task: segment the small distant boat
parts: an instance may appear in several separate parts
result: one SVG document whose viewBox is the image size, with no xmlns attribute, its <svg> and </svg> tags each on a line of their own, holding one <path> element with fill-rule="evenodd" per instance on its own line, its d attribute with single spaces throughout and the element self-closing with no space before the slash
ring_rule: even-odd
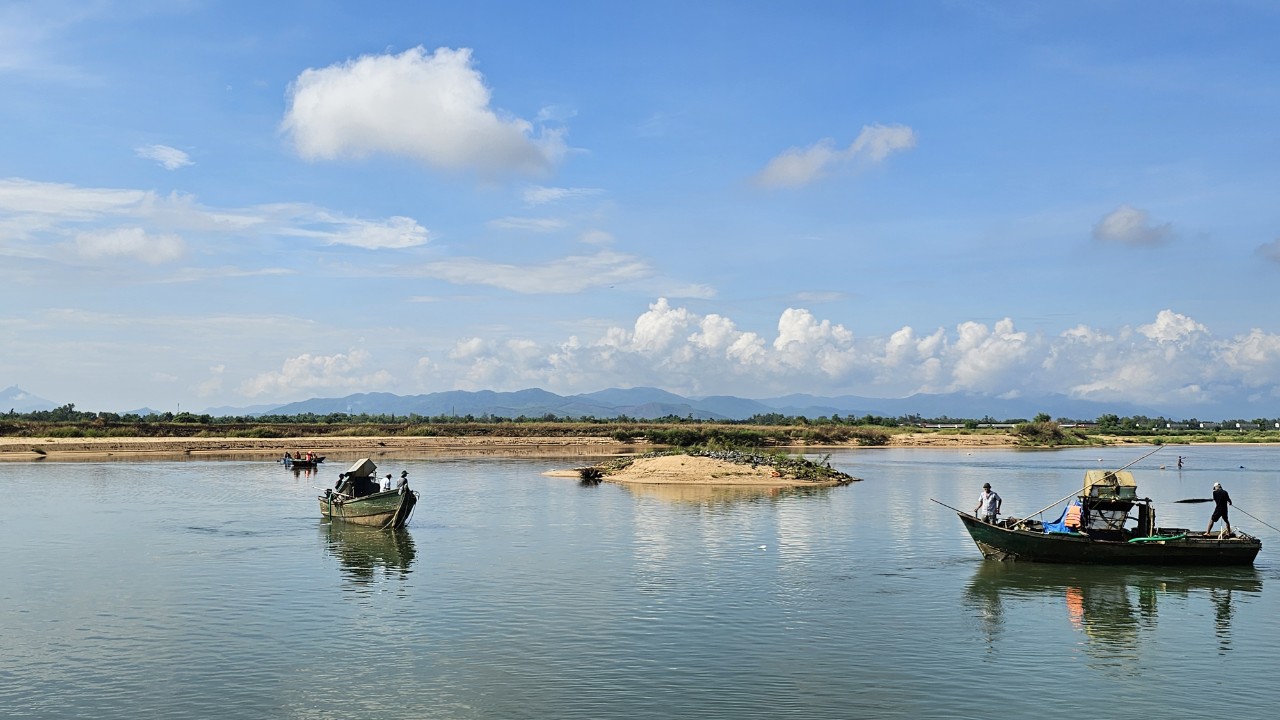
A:
<svg viewBox="0 0 1280 720">
<path fill-rule="evenodd" d="M 418 494 L 408 488 L 407 473 L 403 473 L 399 488 L 381 491 L 375 474 L 376 466 L 369 458 L 358 460 L 346 473 L 341 474 L 337 486 L 318 497 L 322 518 L 385 529 L 401 529 L 407 524 L 418 499 Z"/>
<path fill-rule="evenodd" d="M 1261 549 L 1261 540 L 1243 533 L 1209 534 L 1182 528 L 1157 527 L 1155 507 L 1150 498 L 1137 498 L 1136 483 L 1129 471 L 1088 470 L 1082 490 L 1063 510 L 1056 522 L 1009 518 L 993 524 L 954 508 L 979 550 L 988 559 L 1040 562 L 1125 565 L 1251 565 Z M 1130 515 L 1136 509 L 1136 519 Z"/>
<path fill-rule="evenodd" d="M 325 456 L 313 456 L 309 459 L 304 457 L 294 458 L 287 453 L 280 461 L 287 467 L 298 469 L 314 468 L 324 461 Z"/>
</svg>

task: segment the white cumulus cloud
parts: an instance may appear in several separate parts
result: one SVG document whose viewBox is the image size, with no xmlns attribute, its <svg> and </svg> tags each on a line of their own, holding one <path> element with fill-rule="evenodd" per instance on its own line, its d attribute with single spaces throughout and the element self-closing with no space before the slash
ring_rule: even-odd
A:
<svg viewBox="0 0 1280 720">
<path fill-rule="evenodd" d="M 536 138 L 531 122 L 499 113 L 490 107 L 491 95 L 482 75 L 472 66 L 472 50 L 441 48 L 431 53 L 418 46 L 396 55 L 368 55 L 324 68 L 304 70 L 290 87 L 286 114 L 282 126 L 303 159 L 322 160 L 384 153 L 411 157 L 433 167 L 474 170 L 484 175 L 546 172 L 566 150 L 559 132 L 545 130 Z"/>
<path fill-rule="evenodd" d="M 280 370 L 260 374 L 245 381 L 240 387 L 240 392 L 247 397 L 289 397 L 317 391 L 346 390 L 351 391 L 368 391 L 387 386 L 394 380 L 386 370 L 368 370 L 364 368 L 371 360 L 369 352 L 355 348 L 349 352 L 326 356 L 322 355 L 302 354 L 285 360 Z"/>
<path fill-rule="evenodd" d="M 1153 224 L 1147 212 L 1128 205 L 1122 205 L 1102 218 L 1093 228 L 1093 237 L 1097 240 L 1130 245 L 1157 245 L 1165 242 L 1172 237 L 1172 225 L 1168 223 L 1157 225 Z"/>
<path fill-rule="evenodd" d="M 1174 343 L 1186 340 L 1197 334 L 1208 334 L 1207 328 L 1189 317 L 1167 309 L 1159 312 L 1154 323 L 1137 327 L 1137 331 L 1159 344 Z"/>
<path fill-rule="evenodd" d="M 484 389 L 534 387 L 573 392 L 616 385 L 620 376 L 632 385 L 651 385 L 686 394 L 733 394 L 755 398 L 793 391 L 798 385 L 819 393 L 898 397 L 919 393 L 970 392 L 1006 397 L 1062 393 L 1081 399 L 1149 404 L 1158 408 L 1174 401 L 1192 406 L 1241 392 L 1280 397 L 1274 378 L 1280 373 L 1280 336 L 1258 330 L 1229 340 L 1214 340 L 1203 325 L 1170 309 L 1160 312 L 1152 323 L 1133 328 L 1098 329 L 1080 325 L 1051 338 L 1020 331 L 1010 317 L 991 324 L 971 321 L 921 335 L 908 326 L 886 337 L 858 338 L 843 325 L 799 307 L 783 310 L 772 337 L 742 329 L 729 317 L 715 313 L 702 315 L 660 297 L 631 324 L 603 328 L 595 338 L 544 344 L 517 338 L 468 338 L 449 355 L 453 365 L 440 367 L 436 379 Z"/>
</svg>

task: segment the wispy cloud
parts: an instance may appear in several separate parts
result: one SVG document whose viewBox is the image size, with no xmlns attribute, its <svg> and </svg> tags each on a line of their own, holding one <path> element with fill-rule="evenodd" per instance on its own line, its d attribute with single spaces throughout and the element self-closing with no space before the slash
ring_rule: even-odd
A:
<svg viewBox="0 0 1280 720">
<path fill-rule="evenodd" d="M 155 161 L 166 170 L 174 170 L 194 164 L 186 152 L 166 145 L 155 144 L 134 148 L 138 157 Z"/>
<path fill-rule="evenodd" d="M 604 190 L 593 188 L 566 188 L 535 186 L 529 186 L 523 192 L 523 199 L 526 205 L 532 207 L 550 203 L 595 196 L 602 194 Z"/>
<path fill-rule="evenodd" d="M 489 221 L 488 226 L 496 229 L 543 233 L 553 232 L 563 228 L 567 225 L 564 220 L 557 218 L 546 218 L 514 217 L 510 216 Z"/>
<path fill-rule="evenodd" d="M 326 245 L 342 245 L 373 250 L 415 247 L 431 242 L 430 232 L 413 218 L 397 216 L 381 219 L 351 218 L 313 205 L 293 203 L 264 204 L 245 208 L 213 208 L 199 204 L 193 196 L 177 194 L 162 196 L 150 191 L 82 187 L 12 178 L 0 181 L 0 250 L 36 252 L 42 247 L 47 258 L 57 260 L 56 245 L 71 241 L 82 258 L 130 257 L 150 263 L 173 261 L 182 254 L 184 235 L 225 238 L 268 237 L 304 237 Z"/>
<path fill-rule="evenodd" d="M 150 264 L 160 264 L 177 260 L 183 255 L 185 244 L 180 236 L 173 234 L 152 234 L 139 227 L 123 227 L 106 230 L 80 233 L 75 239 L 76 248 L 81 257 L 88 259 L 123 257 L 134 259 Z"/>
<path fill-rule="evenodd" d="M 342 217 L 329 212 L 299 205 L 300 212 L 296 218 L 296 226 L 280 228 L 281 234 L 314 238 L 330 245 L 342 245 L 372 250 L 385 249 L 401 249 L 422 245 L 430 242 L 430 233 L 414 219 L 402 216 L 393 216 L 384 220 L 375 221 Z"/>
<path fill-rule="evenodd" d="M 1256 248 L 1255 252 L 1259 255 L 1269 260 L 1280 263 L 1280 237 L 1270 242 L 1260 245 Z"/>
<path fill-rule="evenodd" d="M 592 255 L 567 257 L 540 264 L 520 265 L 493 262 L 477 258 L 459 258 L 431 263 L 421 267 L 419 273 L 457 284 L 470 284 L 491 286 L 526 294 L 566 294 L 580 292 L 586 289 L 649 277 L 653 271 L 646 262 L 633 256 L 604 250 Z"/>
<path fill-rule="evenodd" d="M 915 130 L 903 125 L 877 125 L 865 126 L 854 141 L 846 148 L 838 148 L 833 140 L 828 138 L 807 147 L 790 148 L 771 160 L 755 178 L 757 184 L 764 187 L 795 187 L 809 184 L 824 177 L 831 168 L 859 159 L 874 163 L 882 162 L 892 153 L 914 148 L 917 142 Z"/>
<path fill-rule="evenodd" d="M 44 80 L 83 82 L 86 78 L 85 71 L 66 62 L 68 42 L 65 37 L 71 28 L 109 12 L 111 7 L 101 3 L 81 3 L 73 5 L 49 2 L 17 3 L 0 3 L 0 74 L 13 73 Z"/>
</svg>

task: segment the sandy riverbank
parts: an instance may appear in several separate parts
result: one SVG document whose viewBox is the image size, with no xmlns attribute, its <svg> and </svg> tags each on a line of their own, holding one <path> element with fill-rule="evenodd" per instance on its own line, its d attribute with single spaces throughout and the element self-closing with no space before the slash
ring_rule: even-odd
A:
<svg viewBox="0 0 1280 720">
<path fill-rule="evenodd" d="M 605 456 L 627 452 L 629 446 L 609 438 L 575 437 L 310 437 L 267 439 L 245 438 L 166 438 L 144 437 L 106 438 L 24 438 L 0 437 L 0 460 L 95 460 L 121 458 L 240 457 L 274 458 L 282 456 L 285 451 L 300 452 L 310 451 L 333 460 L 352 460 L 364 457 L 455 454 Z"/>
<path fill-rule="evenodd" d="M 147 437 L 97 438 L 30 438 L 0 437 L 0 460 L 91 460 L 134 457 L 233 456 L 269 457 L 282 455 L 286 451 L 310 451 L 339 460 L 392 455 L 401 456 L 453 454 L 600 456 L 644 452 L 652 447 L 644 443 L 625 443 L 602 437 L 340 437 L 327 436 L 271 439 L 247 438 L 169 438 Z M 1015 442 L 1012 435 L 947 435 L 936 433 L 904 433 L 891 436 L 889 447 L 988 448 L 1013 446 Z M 823 448 L 807 447 L 810 452 Z"/>
</svg>

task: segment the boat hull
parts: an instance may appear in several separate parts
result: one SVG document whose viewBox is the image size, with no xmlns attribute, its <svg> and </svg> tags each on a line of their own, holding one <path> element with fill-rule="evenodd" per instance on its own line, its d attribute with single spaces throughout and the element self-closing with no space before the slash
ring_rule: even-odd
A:
<svg viewBox="0 0 1280 720">
<path fill-rule="evenodd" d="M 315 468 L 324 461 L 323 457 L 312 460 L 305 460 L 285 458 L 281 462 L 287 467 L 298 469 L 302 469 Z"/>
<path fill-rule="evenodd" d="M 410 491 L 402 492 L 391 490 L 355 498 L 347 498 L 334 494 L 323 495 L 318 498 L 322 517 L 327 519 L 386 529 L 399 529 L 405 527 L 417 501 L 417 493 Z"/>
<path fill-rule="evenodd" d="M 1261 548 L 1261 541 L 1248 536 L 1221 538 L 1209 535 L 1189 535 L 1176 539 L 1136 542 L 1100 540 L 1078 535 L 1052 534 L 993 525 L 965 513 L 957 513 L 983 556 L 990 559 L 1056 563 L 1131 565 L 1251 565 Z"/>
</svg>

